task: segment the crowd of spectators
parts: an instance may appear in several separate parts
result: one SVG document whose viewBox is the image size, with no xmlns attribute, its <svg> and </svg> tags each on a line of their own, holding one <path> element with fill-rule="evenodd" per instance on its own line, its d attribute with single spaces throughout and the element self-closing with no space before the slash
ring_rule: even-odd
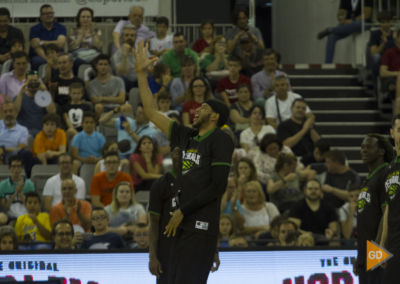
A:
<svg viewBox="0 0 400 284">
<path fill-rule="evenodd" d="M 235 8 L 232 29 L 224 35 L 216 35 L 212 20 L 201 23 L 201 37 L 190 47 L 183 33 L 170 34 L 168 18 L 157 17 L 155 33 L 143 24 L 144 8 L 137 6 L 132 7 L 127 20 L 121 20 L 113 30 L 112 55 L 101 54 L 102 34 L 93 21 L 93 10 L 86 7 L 79 10 L 76 19 L 76 27 L 69 31 L 55 20 L 53 7 L 46 4 L 40 8 L 40 22 L 30 29 L 29 56 L 25 53 L 25 45 L 21 31 L 9 25 L 10 15 L 7 9 L 0 7 L 0 61 L 7 69 L 0 79 L 0 137 L 1 163 L 9 166 L 10 176 L 0 183 L 0 249 L 35 249 L 42 248 L 71 249 L 148 248 L 149 218 L 146 205 L 136 201 L 136 193 L 150 190 L 157 180 L 171 168 L 171 151 L 167 137 L 148 120 L 136 94 L 136 104 L 128 103 L 128 94 L 137 87 L 134 47 L 141 39 L 149 43 L 149 55 L 160 57 L 148 75 L 149 86 L 156 100 L 158 111 L 191 128 L 195 110 L 210 98 L 223 101 L 230 109 L 230 121 L 222 128 L 230 134 L 236 145 L 231 173 L 225 193 L 221 201 L 220 246 L 285 246 L 340 245 L 342 239 L 352 239 L 354 235 L 352 217 L 355 211 L 355 189 L 361 183 L 358 174 L 348 166 L 343 152 L 330 148 L 335 146 L 321 138 L 315 125 L 316 117 L 301 95 L 293 92 L 288 75 L 278 68 L 280 57 L 279 52 L 265 47 L 260 30 L 248 24 L 248 10 L 242 7 Z M 30 177 L 34 164 L 58 166 L 58 173 L 47 180 L 43 188 L 36 188 Z M 80 173 L 85 164 L 93 165 L 94 173 L 89 186 Z M 90 62 L 92 75 L 86 78 L 78 78 L 79 66 Z M 101 127 L 113 127 L 117 134 L 115 140 L 107 141 Z"/>
</svg>

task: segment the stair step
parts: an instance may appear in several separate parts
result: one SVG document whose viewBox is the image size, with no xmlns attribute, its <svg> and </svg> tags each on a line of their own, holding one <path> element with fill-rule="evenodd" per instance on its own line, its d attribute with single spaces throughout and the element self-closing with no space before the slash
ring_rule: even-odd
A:
<svg viewBox="0 0 400 284">
<path fill-rule="evenodd" d="M 303 96 L 305 99 L 310 98 L 339 98 L 344 97 L 342 98 L 357 97 L 373 97 L 373 95 L 365 93 L 366 92 L 362 89 L 352 90 L 338 90 L 332 89 L 334 90 L 321 89 L 323 90 L 317 89 L 296 89 L 294 92 L 299 94 Z"/>
<path fill-rule="evenodd" d="M 359 146 L 337 146 L 339 147 L 334 147 L 334 148 L 342 150 L 345 154 L 347 159 L 350 160 L 361 160 L 361 156 L 360 153 L 361 147 Z"/>
<path fill-rule="evenodd" d="M 322 134 L 321 137 L 329 142 L 332 147 L 345 146 L 360 146 L 363 140 L 366 136 L 366 134 Z"/>
<path fill-rule="evenodd" d="M 343 75 L 345 74 L 350 75 L 354 75 L 358 74 L 358 70 L 353 68 L 341 68 L 337 69 L 282 69 L 284 70 L 281 70 L 289 75 Z"/>
<path fill-rule="evenodd" d="M 370 109 L 376 110 L 376 102 L 375 98 L 370 97 L 356 98 L 353 97 L 349 98 L 341 98 L 306 98 L 307 103 L 312 110 L 337 110 L 338 112 L 342 110 L 372 110 Z"/>
<path fill-rule="evenodd" d="M 386 117 L 382 117 L 381 113 L 377 110 L 321 110 L 313 110 L 314 115 L 315 114 L 317 122 L 332 121 L 330 122 L 338 121 L 344 122 L 353 121 L 387 121 Z"/>
<path fill-rule="evenodd" d="M 289 76 L 290 80 L 290 84 L 293 86 L 299 87 L 306 86 L 324 86 L 328 87 L 333 86 L 359 86 L 359 84 L 358 77 L 354 75 L 347 75 L 352 77 L 349 78 L 340 76 L 332 78 L 328 75 L 328 76 L 308 75 L 304 75 L 308 77 L 306 77 L 298 78 L 293 76 Z"/>
<path fill-rule="evenodd" d="M 375 122 L 357 122 L 351 121 L 353 122 L 316 122 L 316 128 L 319 133 L 324 134 L 358 134 L 377 133 L 388 134 L 390 127 L 390 122 L 383 121 Z"/>
</svg>

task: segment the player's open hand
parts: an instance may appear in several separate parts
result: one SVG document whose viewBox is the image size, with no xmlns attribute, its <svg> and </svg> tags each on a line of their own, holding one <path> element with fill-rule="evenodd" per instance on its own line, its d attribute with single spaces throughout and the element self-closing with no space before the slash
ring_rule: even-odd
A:
<svg viewBox="0 0 400 284">
<path fill-rule="evenodd" d="M 150 257 L 149 264 L 149 269 L 152 275 L 154 275 L 158 278 L 160 278 L 162 273 L 163 273 L 161 265 L 159 261 L 156 257 Z"/>
<path fill-rule="evenodd" d="M 178 227 L 182 221 L 184 216 L 181 210 L 179 209 L 172 212 L 170 213 L 172 217 L 171 218 L 165 229 L 164 235 L 167 235 L 167 237 L 174 236 L 176 235 L 176 231 Z"/>
<path fill-rule="evenodd" d="M 146 46 L 143 41 L 139 41 L 138 45 L 137 46 L 133 51 L 134 56 L 135 60 L 135 69 L 137 73 L 142 72 L 146 72 L 148 66 L 149 66 L 159 59 L 156 57 L 149 58 L 147 57 L 148 51 L 148 47 L 147 43 Z"/>
<path fill-rule="evenodd" d="M 213 272 L 217 271 L 220 265 L 220 261 L 218 252 L 216 252 L 214 256 L 212 268 L 211 266 L 211 272 Z"/>
</svg>

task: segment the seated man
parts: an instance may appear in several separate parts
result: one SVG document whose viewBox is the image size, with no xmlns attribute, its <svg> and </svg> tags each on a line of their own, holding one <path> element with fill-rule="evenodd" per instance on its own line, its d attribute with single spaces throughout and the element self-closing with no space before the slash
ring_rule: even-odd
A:
<svg viewBox="0 0 400 284">
<path fill-rule="evenodd" d="M 165 64 L 168 65 L 171 71 L 171 75 L 174 77 L 181 77 L 181 70 L 182 66 L 181 58 L 186 55 L 192 57 L 194 60 L 197 67 L 199 64 L 198 60 L 198 56 L 196 52 L 189 48 L 187 48 L 187 42 L 184 35 L 180 32 L 176 32 L 173 37 L 173 48 L 164 53 L 160 60 Z"/>
<path fill-rule="evenodd" d="M 13 100 L 17 96 L 24 84 L 27 76 L 28 65 L 29 60 L 27 54 L 23 51 L 19 51 L 12 54 L 13 64 L 14 70 L 8 72 L 1 75 L 0 82 L 0 95 L 5 99 Z"/>
<path fill-rule="evenodd" d="M 325 155 L 330 149 L 330 145 L 327 140 L 323 139 L 320 139 L 314 143 L 314 151 L 305 156 L 302 157 L 301 162 L 306 166 L 307 166 L 314 163 L 324 163 L 325 159 Z"/>
<path fill-rule="evenodd" d="M 117 50 L 114 54 L 111 59 L 111 63 L 115 74 L 121 77 L 124 81 L 126 89 L 126 92 L 129 92 L 132 87 L 137 87 L 137 75 L 135 69 L 134 62 L 135 64 L 133 53 L 134 48 L 137 35 L 137 31 L 134 25 L 125 25 L 122 30 L 122 44 L 121 48 Z"/>
<path fill-rule="evenodd" d="M 71 143 L 72 153 L 73 158 L 77 160 L 82 163 L 96 164 L 101 158 L 101 151 L 105 143 L 105 138 L 102 133 L 96 131 L 96 122 L 95 113 L 85 112 L 82 119 L 82 131 L 75 135 Z"/>
<path fill-rule="evenodd" d="M 81 247 L 83 249 L 115 249 L 124 248 L 125 244 L 121 236 L 116 233 L 108 231 L 109 217 L 107 213 L 104 208 L 98 207 L 94 207 L 92 210 L 91 219 L 94 230 L 93 234 L 88 234 L 83 241 Z"/>
<path fill-rule="evenodd" d="M 50 90 L 54 98 L 55 103 L 57 103 L 59 108 L 69 103 L 71 99 L 69 89 L 70 84 L 75 83 L 73 82 L 78 82 L 84 85 L 84 81 L 75 76 L 73 72 L 73 66 L 74 62 L 72 54 L 63 53 L 63 54 L 58 55 L 57 60 L 57 71 L 53 73 L 50 79 Z"/>
<path fill-rule="evenodd" d="M 63 180 L 61 184 L 61 190 L 62 198 L 61 202 L 51 208 L 50 213 L 50 219 L 52 226 L 58 221 L 62 219 L 69 220 L 73 225 L 76 231 L 84 232 L 90 230 L 91 224 L 90 218 L 91 216 L 91 204 L 85 200 L 78 200 L 75 196 L 77 192 L 77 188 L 74 181 L 69 178 Z"/>
<path fill-rule="evenodd" d="M 99 119 L 99 123 L 104 125 L 113 126 L 117 129 L 117 137 L 118 142 L 125 140 L 128 140 L 130 143 L 130 149 L 127 151 L 120 154 L 121 157 L 129 159 L 130 155 L 135 151 L 137 144 L 140 138 L 145 135 L 152 137 L 153 139 L 157 139 L 161 135 L 160 131 L 155 128 L 149 121 L 149 120 L 145 114 L 142 105 L 139 105 L 136 112 L 135 120 L 129 117 L 122 114 L 118 117 L 113 116 L 120 111 L 119 107 L 106 113 Z"/>
<path fill-rule="evenodd" d="M 314 164 L 311 166 L 319 175 L 322 186 L 322 190 L 324 191 L 324 200 L 336 208 L 340 208 L 349 197 L 349 189 L 360 185 L 361 181 L 358 173 L 346 165 L 346 158 L 344 152 L 340 150 L 335 149 L 328 151 L 325 155 L 325 163 L 321 165 L 319 164 Z"/>
<path fill-rule="evenodd" d="M 30 42 L 30 57 L 32 61 L 32 70 L 38 70 L 39 66 L 46 63 L 46 56 L 44 50 L 44 46 L 51 44 L 56 44 L 60 50 L 63 50 L 66 40 L 66 28 L 61 23 L 55 22 L 54 15 L 54 11 L 52 6 L 47 4 L 43 4 L 40 9 L 40 21 L 37 25 L 33 26 L 30 30 L 29 38 Z"/>
<path fill-rule="evenodd" d="M 301 99 L 298 98 L 293 101 L 291 108 L 291 117 L 283 122 L 279 124 L 277 131 L 278 138 L 283 142 L 283 144 L 291 148 L 292 148 L 294 154 L 300 157 L 305 156 L 314 150 L 314 143 L 320 139 L 318 132 L 314 129 L 315 117 L 313 116 L 306 117 L 306 113 L 307 105 L 305 101 L 301 97 Z"/>
<path fill-rule="evenodd" d="M 238 51 L 234 54 L 241 59 L 242 73 L 250 77 L 254 74 L 261 70 L 263 65 L 263 55 L 264 49 L 259 47 L 257 41 L 247 33 L 242 35 L 241 35 L 239 39 L 240 47 Z"/>
<path fill-rule="evenodd" d="M 27 213 L 24 204 L 24 196 L 29 192 L 34 192 L 35 188 L 34 184 L 30 179 L 26 179 L 23 175 L 22 172 L 24 164 L 22 159 L 17 156 L 12 156 L 9 160 L 9 169 L 11 174 L 10 177 L 0 182 L 0 202 L 1 206 L 8 216 L 9 220 L 17 219 L 20 216 Z"/>
<path fill-rule="evenodd" d="M 10 49 L 11 45 L 11 41 L 15 39 L 19 39 L 24 44 L 24 38 L 23 34 L 21 30 L 10 25 L 10 19 L 11 21 L 10 13 L 8 9 L 3 6 L 0 10 L 0 23 L 1 21 L 0 30 L 0 64 L 2 64 L 6 61 L 11 58 Z"/>
<path fill-rule="evenodd" d="M 56 164 L 59 156 L 66 151 L 66 135 L 64 131 L 58 127 L 60 123 L 60 119 L 58 115 L 54 113 L 49 113 L 44 116 L 42 122 L 43 128 L 36 136 L 33 143 L 33 154 L 43 165 L 50 164 Z"/>
<path fill-rule="evenodd" d="M 90 99 L 94 105 L 95 111 L 98 116 L 102 114 L 105 111 L 109 111 L 113 109 L 117 106 L 122 106 L 121 111 L 131 111 L 129 104 L 126 104 L 126 95 L 125 86 L 123 80 L 119 77 L 111 75 L 111 70 L 109 57 L 106 55 L 100 55 L 93 61 L 93 66 L 96 71 L 96 77 L 88 83 L 88 93 Z"/>
<path fill-rule="evenodd" d="M 216 90 L 221 96 L 226 105 L 229 107 L 238 100 L 237 91 L 237 87 L 242 84 L 247 84 L 251 86 L 250 78 L 244 75 L 240 74 L 240 70 L 242 69 L 241 62 L 240 58 L 231 55 L 228 59 L 228 72 L 229 70 L 228 76 L 222 78 L 218 81 L 217 85 Z"/>
<path fill-rule="evenodd" d="M 348 200 L 338 211 L 339 218 L 341 227 L 342 236 L 346 239 L 355 239 L 357 235 L 357 219 L 358 197 L 360 193 L 360 187 L 354 187 L 349 189 L 349 195 Z"/>
<path fill-rule="evenodd" d="M 101 172 L 93 176 L 91 185 L 90 190 L 91 199 L 93 206 L 98 207 L 104 207 L 112 202 L 113 194 L 113 189 L 119 182 L 123 181 L 127 181 L 131 183 L 133 188 L 133 182 L 131 177 L 129 174 L 122 172 L 118 170 L 120 160 L 117 152 L 107 152 L 104 157 L 105 168 L 106 168 L 105 172 Z"/>
<path fill-rule="evenodd" d="M 74 249 L 75 247 L 73 241 L 74 233 L 74 229 L 73 225 L 70 221 L 63 219 L 61 219 L 53 224 L 52 228 L 52 232 L 54 245 L 54 250 L 63 250 Z"/>
<path fill-rule="evenodd" d="M 291 220 L 293 220 L 299 227 L 302 230 L 311 232 L 319 237 L 319 239 L 324 238 L 327 240 L 331 240 L 337 233 L 339 228 L 338 225 L 338 218 L 335 209 L 323 199 L 323 193 L 321 189 L 321 184 L 316 180 L 309 180 L 304 187 L 304 200 L 298 201 L 290 211 L 289 215 Z"/>
<path fill-rule="evenodd" d="M 121 42 L 120 38 L 121 36 L 121 32 L 124 26 L 128 25 L 132 25 L 136 28 L 137 32 L 137 40 L 143 40 L 147 41 L 155 35 L 148 27 L 143 24 L 144 10 L 143 6 L 132 6 L 129 13 L 128 20 L 120 20 L 117 24 L 112 34 L 113 38 L 113 42 L 116 49 L 121 49 Z"/>
<path fill-rule="evenodd" d="M 339 25 L 335 27 L 326 29 L 320 32 L 316 38 L 321 39 L 328 35 L 326 47 L 325 56 L 325 63 L 332 63 L 334 56 L 336 41 L 337 41 L 355 33 L 360 33 L 362 30 L 362 9 L 361 5 L 362 1 L 341 0 L 339 10 L 337 16 L 338 21 Z M 364 11 L 364 21 L 370 22 L 372 14 L 373 0 L 365 0 L 363 9 Z"/>
<path fill-rule="evenodd" d="M 263 56 L 263 60 L 264 68 L 252 76 L 251 80 L 253 92 L 252 97 L 255 102 L 259 102 L 263 106 L 265 101 L 274 94 L 274 86 L 275 78 L 279 76 L 283 76 L 287 77 L 287 74 L 282 71 L 277 70 L 278 64 L 278 56 L 277 52 L 272 49 L 265 49 Z"/>
<path fill-rule="evenodd" d="M 274 78 L 274 86 L 275 94 L 268 99 L 265 104 L 265 111 L 268 124 L 277 129 L 278 125 L 284 121 L 291 118 L 292 114 L 291 109 L 293 102 L 297 99 L 302 99 L 302 96 L 289 90 L 289 84 L 287 76 L 281 75 Z M 307 116 L 311 116 L 311 109 L 306 105 L 306 112 Z"/>
<path fill-rule="evenodd" d="M 17 155 L 24 160 L 24 164 L 25 170 L 27 177 L 30 177 L 31 169 L 33 165 L 33 160 L 32 153 L 25 148 L 28 146 L 28 131 L 26 127 L 21 125 L 17 123 L 16 119 L 17 115 L 17 111 L 15 105 L 11 101 L 7 101 L 3 104 L 2 108 L 4 119 L 0 121 L 0 145 L 4 147 L 4 153 L 3 153 L 6 163 L 9 157 L 13 155 Z"/>
<path fill-rule="evenodd" d="M 77 199 L 84 200 L 86 197 L 86 189 L 85 182 L 82 178 L 78 176 L 73 174 L 73 165 L 72 156 L 67 153 L 63 153 L 58 157 L 59 173 L 49 178 L 46 182 L 42 194 L 44 198 L 44 210 L 49 212 L 51 207 L 56 205 L 62 201 L 61 185 L 62 181 L 68 179 L 72 179 L 77 189 L 75 196 Z"/>
<path fill-rule="evenodd" d="M 38 75 L 36 71 L 29 71 L 27 74 L 27 78 L 25 83 L 22 87 L 15 100 L 15 105 L 18 115 L 17 119 L 20 124 L 28 128 L 30 134 L 35 137 L 37 133 L 41 131 L 42 125 L 42 120 L 46 113 L 56 113 L 56 108 L 54 103 L 52 100 L 47 107 L 42 107 L 35 103 L 35 96 L 36 92 L 40 90 L 42 91 L 46 90 L 46 86 L 40 82 Z"/>
</svg>

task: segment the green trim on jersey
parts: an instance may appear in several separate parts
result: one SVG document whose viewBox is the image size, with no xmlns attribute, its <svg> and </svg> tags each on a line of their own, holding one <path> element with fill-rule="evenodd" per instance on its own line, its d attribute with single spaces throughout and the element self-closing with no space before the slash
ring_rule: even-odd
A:
<svg viewBox="0 0 400 284">
<path fill-rule="evenodd" d="M 173 170 L 169 170 L 168 173 L 170 173 L 176 180 L 176 175 L 174 171 Z"/>
<path fill-rule="evenodd" d="M 157 212 L 151 211 L 149 209 L 148 213 L 153 215 L 160 216 L 161 214 Z"/>
<path fill-rule="evenodd" d="M 172 130 L 173 125 L 175 121 L 173 120 L 171 120 L 169 127 L 168 136 L 168 140 L 171 140 Z"/>
<path fill-rule="evenodd" d="M 210 166 L 221 166 L 219 165 L 223 166 L 227 166 L 229 167 L 232 165 L 230 163 L 224 162 L 214 162 L 210 164 L 212 165 Z"/>
<path fill-rule="evenodd" d="M 206 138 L 213 133 L 216 129 L 217 128 L 214 128 L 212 129 L 204 134 L 205 135 L 199 136 L 199 135 L 195 137 L 194 138 L 195 141 L 200 142 Z"/>
</svg>

